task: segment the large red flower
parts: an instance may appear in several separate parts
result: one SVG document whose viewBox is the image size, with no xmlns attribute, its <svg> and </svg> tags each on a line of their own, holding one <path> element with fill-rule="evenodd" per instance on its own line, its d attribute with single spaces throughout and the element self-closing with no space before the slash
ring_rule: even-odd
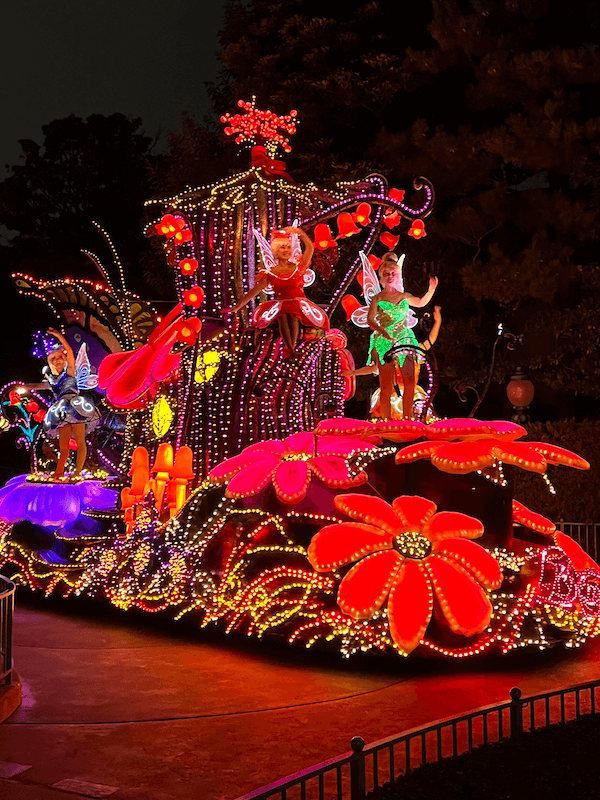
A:
<svg viewBox="0 0 600 800">
<path fill-rule="evenodd" d="M 357 619 L 370 619 L 386 602 L 391 636 L 402 654 L 407 655 L 420 643 L 431 619 L 435 597 L 445 620 L 453 632 L 469 636 L 482 632 L 491 620 L 492 608 L 484 589 L 497 589 L 502 581 L 502 572 L 497 562 L 484 548 L 468 540 L 482 536 L 483 526 L 478 520 L 457 512 L 436 512 L 437 506 L 429 500 L 418 496 L 401 496 L 391 506 L 379 498 L 361 494 L 347 494 L 336 497 L 335 506 L 357 522 L 342 522 L 327 526 L 314 536 L 308 550 L 308 558 L 316 571 L 328 572 L 358 560 L 342 580 L 338 592 L 338 604 L 343 612 Z"/>
<path fill-rule="evenodd" d="M 313 473 L 329 488 L 347 488 L 364 483 L 368 479 L 364 471 L 355 476 L 350 470 L 347 459 L 355 453 L 373 449 L 373 445 L 355 439 L 331 438 L 327 440 L 317 440 L 312 432 L 301 432 L 280 440 L 268 440 L 247 447 L 238 455 L 219 464 L 210 472 L 209 477 L 216 482 L 230 480 L 225 494 L 229 497 L 244 497 L 257 494 L 271 482 L 278 498 L 285 503 L 292 504 L 299 502 L 305 496 Z"/>
<path fill-rule="evenodd" d="M 520 426 L 503 420 L 487 422 L 461 418 L 437 421 L 424 427 L 424 434 L 430 441 L 410 445 L 397 453 L 395 463 L 407 463 L 424 458 L 430 458 L 432 463 L 440 470 L 449 473 L 465 474 L 490 467 L 497 461 L 515 465 L 529 471 L 545 474 L 548 464 L 556 465 L 562 464 L 581 469 L 589 469 L 589 463 L 571 451 L 543 442 L 515 442 L 528 432 Z"/>
</svg>

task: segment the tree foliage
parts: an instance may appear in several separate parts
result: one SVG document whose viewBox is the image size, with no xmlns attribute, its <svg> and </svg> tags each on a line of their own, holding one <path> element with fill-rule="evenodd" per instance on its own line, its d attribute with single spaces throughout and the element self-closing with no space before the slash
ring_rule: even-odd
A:
<svg viewBox="0 0 600 800">
<path fill-rule="evenodd" d="M 56 277 L 56 261 L 82 263 L 81 248 L 96 248 L 97 241 L 91 221 L 96 221 L 109 230 L 119 250 L 132 267 L 134 275 L 145 243 L 141 230 L 143 203 L 151 191 L 148 179 L 152 140 L 140 130 L 141 120 L 128 118 L 118 113 L 107 116 L 95 114 L 84 120 L 76 116 L 54 121 L 42 127 L 44 138 L 41 144 L 28 140 L 21 140 L 22 154 L 21 163 L 10 168 L 10 174 L 0 185 L 0 223 L 10 231 L 7 240 L 2 242 L 4 261 L 12 270 L 22 268 L 33 262 L 37 272 Z"/>
<path fill-rule="evenodd" d="M 282 112 L 298 107 L 301 123 L 288 164 L 296 179 L 357 178 L 374 169 L 387 175 L 393 185 L 404 185 L 421 173 L 432 180 L 437 190 L 437 210 L 428 223 L 428 238 L 417 243 L 406 241 L 408 287 L 418 290 L 426 277 L 417 265 L 425 261 L 442 278 L 438 294 L 444 306 L 444 326 L 438 345 L 443 379 L 483 384 L 498 320 L 524 340 L 513 355 L 499 351 L 499 368 L 508 376 L 518 362 L 529 368 L 536 384 L 598 396 L 600 392 L 600 341 L 592 318 L 600 302 L 597 261 L 600 122 L 595 95 L 600 69 L 600 56 L 596 44 L 599 25 L 594 3 L 585 2 L 573 14 L 545 0 L 440 0 L 411 7 L 382 0 L 304 1 L 230 0 L 221 37 L 222 81 L 211 88 L 216 112 L 221 113 L 241 97 L 257 96 L 258 105 Z"/>
</svg>

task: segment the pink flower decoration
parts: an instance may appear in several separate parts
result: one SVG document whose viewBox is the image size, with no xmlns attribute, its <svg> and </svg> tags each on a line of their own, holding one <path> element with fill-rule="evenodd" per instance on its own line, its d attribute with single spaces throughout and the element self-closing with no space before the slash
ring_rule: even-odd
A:
<svg viewBox="0 0 600 800">
<path fill-rule="evenodd" d="M 345 438 L 354 437 L 376 444 L 381 444 L 383 439 L 399 442 L 413 441 L 425 435 L 427 426 L 420 422 L 406 420 L 371 422 L 344 417 L 321 421 L 316 429 L 315 434 L 320 437 L 335 436 L 341 436 Z"/>
<path fill-rule="evenodd" d="M 301 432 L 280 440 L 269 440 L 252 445 L 236 456 L 220 464 L 210 472 L 209 477 L 215 482 L 229 481 L 225 495 L 229 497 L 246 497 L 259 493 L 271 482 L 279 500 L 289 504 L 295 504 L 304 498 L 313 474 L 330 488 L 347 488 L 360 485 L 368 479 L 363 471 L 356 475 L 351 474 L 347 459 L 355 453 L 373 449 L 373 445 L 357 439 L 334 437 L 318 440 L 312 432 Z"/>
</svg>

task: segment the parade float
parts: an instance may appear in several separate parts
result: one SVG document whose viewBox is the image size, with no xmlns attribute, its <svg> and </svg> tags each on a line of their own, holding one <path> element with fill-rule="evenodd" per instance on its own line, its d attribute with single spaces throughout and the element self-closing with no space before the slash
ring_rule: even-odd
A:
<svg viewBox="0 0 600 800">
<path fill-rule="evenodd" d="M 282 117 L 240 101 L 240 113 L 223 117 L 226 133 L 252 149 L 249 169 L 218 182 L 147 203 L 153 219 L 144 232 L 159 239 L 177 287 L 178 303 L 162 320 L 152 306 L 128 291 L 118 254 L 106 233 L 114 262 L 109 268 L 88 251 L 102 276 L 97 282 L 69 279 L 47 282 L 16 273 L 15 289 L 48 305 L 62 330 L 59 340 L 37 333 L 37 354 L 48 360 L 47 382 L 27 388 L 13 381 L 1 390 L 2 427 L 30 452 L 31 473 L 12 478 L 0 492 L 0 569 L 17 582 L 44 593 L 98 598 L 125 610 L 135 608 L 255 637 L 275 636 L 297 646 L 331 648 L 344 655 L 373 650 L 394 655 L 435 653 L 458 658 L 526 646 L 579 645 L 600 632 L 600 570 L 587 554 L 543 515 L 544 509 L 529 510 L 511 495 L 511 470 L 538 472 L 551 488 L 547 467 L 588 469 L 587 462 L 565 449 L 526 439 L 527 431 L 513 422 L 439 418 L 431 411 L 437 376 L 433 351 L 413 338 L 392 342 L 386 364 L 409 358 L 421 366 L 412 413 L 403 415 L 397 400 L 406 389 L 406 369 L 395 369 L 391 419 L 357 420 L 344 416 L 344 405 L 355 389 L 354 364 L 344 333 L 334 325 L 347 317 L 366 328 L 380 257 L 399 246 L 402 235 L 421 239 L 435 199 L 431 183 L 420 177 L 407 189 L 391 188 L 379 174 L 325 188 L 294 183 L 275 150 L 287 150 L 297 122 L 295 111 Z M 278 273 L 267 238 L 273 230 L 290 243 L 289 272 Z M 85 426 L 86 463 L 81 467 L 81 444 L 47 423 L 62 413 L 75 432 Z M 51 357 L 57 351 L 75 354 L 61 373 Z M 69 372 L 66 389 L 54 386 Z M 66 456 L 64 475 L 54 464 Z"/>
</svg>

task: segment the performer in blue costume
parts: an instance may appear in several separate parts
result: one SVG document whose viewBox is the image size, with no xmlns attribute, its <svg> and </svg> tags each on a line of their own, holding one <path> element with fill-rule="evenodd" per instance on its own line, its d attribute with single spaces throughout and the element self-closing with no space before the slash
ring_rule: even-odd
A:
<svg viewBox="0 0 600 800">
<path fill-rule="evenodd" d="M 401 266 L 395 253 L 389 251 L 383 257 L 379 270 L 379 279 L 382 290 L 372 298 L 367 315 L 368 326 L 374 331 L 370 340 L 370 360 L 376 367 L 379 375 L 380 389 L 380 412 L 383 419 L 391 419 L 391 399 L 394 388 L 395 370 L 395 361 L 385 362 L 385 356 L 392 346 L 402 344 L 418 347 L 419 344 L 409 325 L 410 306 L 420 308 L 426 306 L 431 300 L 438 283 L 438 278 L 430 278 L 428 291 L 420 298 L 404 291 Z M 402 406 L 404 419 L 412 419 L 417 364 L 416 357 L 409 354 L 398 354 L 397 361 L 402 376 L 403 386 L 403 397 Z"/>
<path fill-rule="evenodd" d="M 52 437 L 58 435 L 59 441 L 59 457 L 53 477 L 57 479 L 63 477 L 65 466 L 69 453 L 69 443 L 72 436 L 77 444 L 77 452 L 75 476 L 80 474 L 84 466 L 87 454 L 86 433 L 98 426 L 101 421 L 100 413 L 88 395 L 81 394 L 82 390 L 93 388 L 97 383 L 97 376 L 91 374 L 90 366 L 84 343 L 81 347 L 76 360 L 70 346 L 62 334 L 53 328 L 49 328 L 48 333 L 55 337 L 60 344 L 46 355 L 48 364 L 43 370 L 44 380 L 41 384 L 27 384 L 24 389 L 51 390 L 56 400 L 46 412 L 43 424 L 46 433 Z"/>
</svg>

